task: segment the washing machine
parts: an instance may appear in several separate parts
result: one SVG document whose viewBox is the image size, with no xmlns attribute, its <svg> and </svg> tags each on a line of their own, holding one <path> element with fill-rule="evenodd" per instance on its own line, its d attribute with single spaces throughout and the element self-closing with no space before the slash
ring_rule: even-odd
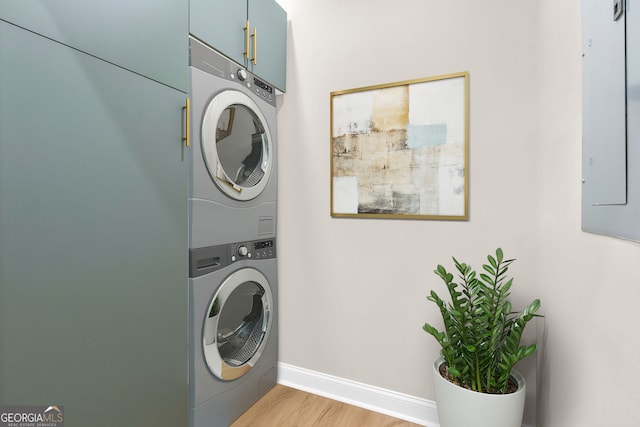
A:
<svg viewBox="0 0 640 427">
<path fill-rule="evenodd" d="M 190 427 L 227 427 L 253 404 L 276 383 L 277 343 L 278 339 L 277 316 L 277 290 L 276 247 L 275 238 L 245 241 L 190 250 L 189 309 L 190 314 L 189 327 L 190 350 L 189 355 Z"/>
<path fill-rule="evenodd" d="M 190 50 L 192 147 L 190 154 L 190 248 L 198 248 L 234 242 L 275 236 L 276 218 L 276 96 L 274 88 L 203 43 L 190 37 Z"/>
</svg>

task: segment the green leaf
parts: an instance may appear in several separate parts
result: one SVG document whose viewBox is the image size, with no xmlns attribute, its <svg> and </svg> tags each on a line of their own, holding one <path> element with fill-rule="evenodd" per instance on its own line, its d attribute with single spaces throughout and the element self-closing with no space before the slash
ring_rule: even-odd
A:
<svg viewBox="0 0 640 427">
<path fill-rule="evenodd" d="M 539 299 L 535 299 L 529 306 L 525 308 L 524 313 L 527 315 L 531 315 L 537 312 L 541 305 L 541 303 Z"/>
<path fill-rule="evenodd" d="M 511 279 L 501 287 L 501 293 L 505 295 L 505 296 L 512 286 L 513 282 L 513 279 Z"/>
<path fill-rule="evenodd" d="M 447 272 L 445 268 L 441 265 L 438 265 L 435 271 L 434 272 L 439 275 L 443 276 L 447 274 Z"/>
<path fill-rule="evenodd" d="M 489 273 L 489 274 L 494 275 L 496 274 L 496 269 L 490 266 L 491 265 L 483 264 L 483 269 Z"/>
<path fill-rule="evenodd" d="M 493 278 L 483 273 L 479 276 L 487 283 L 493 283 Z"/>
<path fill-rule="evenodd" d="M 523 357 L 527 357 L 533 354 L 534 354 L 537 349 L 537 345 L 536 344 L 532 344 L 526 348 L 523 354 Z"/>
<path fill-rule="evenodd" d="M 426 322 L 423 326 L 423 330 L 428 333 L 432 335 L 437 339 L 439 340 L 444 337 L 444 333 L 441 332 L 431 325 L 427 323 Z"/>
<path fill-rule="evenodd" d="M 448 370 L 451 376 L 458 378 L 462 376 L 461 372 L 457 369 L 452 366 L 448 366 Z"/>
<path fill-rule="evenodd" d="M 487 258 L 489 262 L 494 269 L 497 269 L 498 266 L 496 261 L 490 254 Z"/>
</svg>

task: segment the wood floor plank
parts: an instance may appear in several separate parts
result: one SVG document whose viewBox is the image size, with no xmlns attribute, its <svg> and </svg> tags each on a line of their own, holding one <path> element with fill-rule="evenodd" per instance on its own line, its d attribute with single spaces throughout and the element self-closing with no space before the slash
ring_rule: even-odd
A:
<svg viewBox="0 0 640 427">
<path fill-rule="evenodd" d="M 278 384 L 230 426 L 233 427 L 366 427 L 419 427 L 419 425 L 378 413 L 292 388 Z"/>
</svg>

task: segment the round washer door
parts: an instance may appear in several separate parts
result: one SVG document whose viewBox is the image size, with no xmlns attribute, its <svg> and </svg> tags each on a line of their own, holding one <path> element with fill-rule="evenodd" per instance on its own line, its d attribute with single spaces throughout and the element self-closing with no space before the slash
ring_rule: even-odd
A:
<svg viewBox="0 0 640 427">
<path fill-rule="evenodd" d="M 265 275 L 252 268 L 243 268 L 230 275 L 222 284 L 214 296 L 208 308 L 203 330 L 203 342 L 205 361 L 211 372 L 221 380 L 234 380 L 248 373 L 260 357 L 266 345 L 272 322 L 271 314 L 273 305 L 272 293 Z"/>
<path fill-rule="evenodd" d="M 258 196 L 264 189 L 269 181 L 272 165 L 272 140 L 270 130 L 263 114 L 253 100 L 241 91 L 227 90 L 215 96 L 210 102 L 205 110 L 202 125 L 202 149 L 205 162 L 210 175 L 218 187 L 231 198 L 242 201 L 250 200 Z"/>
</svg>

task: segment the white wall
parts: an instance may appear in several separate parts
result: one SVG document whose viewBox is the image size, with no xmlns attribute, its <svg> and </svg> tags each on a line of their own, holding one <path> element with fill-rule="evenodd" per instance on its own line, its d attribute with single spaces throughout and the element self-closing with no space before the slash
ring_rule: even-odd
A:
<svg viewBox="0 0 640 427">
<path fill-rule="evenodd" d="M 637 383 L 640 378 L 640 367 L 638 363 L 640 328 L 637 303 L 640 299 L 640 244 L 580 232 L 581 168 L 581 88 L 580 1 L 540 0 L 538 65 L 539 73 L 539 105 L 537 166 L 539 179 L 536 185 L 539 196 L 537 248 L 539 290 L 544 301 L 548 332 L 540 404 L 544 426 L 640 426 L 640 390 Z M 640 7 L 638 0 L 631 0 L 630 7 Z"/>
<path fill-rule="evenodd" d="M 425 321 L 435 322 L 438 314 L 425 297 L 430 289 L 445 290 L 431 270 L 454 255 L 479 267 L 487 253 L 502 245 L 507 255 L 519 259 L 513 266 L 516 307 L 541 296 L 548 332 L 538 401 L 547 427 L 625 425 L 639 417 L 633 380 L 640 378 L 637 365 L 630 364 L 639 348 L 631 339 L 640 335 L 631 304 L 639 299 L 638 274 L 632 263 L 640 254 L 639 245 L 580 232 L 580 49 L 579 0 L 558 1 L 500 0 L 440 2 L 425 0 L 374 1 L 368 0 L 279 0 L 291 19 L 289 31 L 287 94 L 279 98 L 279 217 L 280 361 L 285 363 L 424 398 L 434 400 L 430 364 L 439 351 L 434 340 L 420 329 Z M 457 72 L 470 72 L 470 220 L 466 222 L 348 219 L 334 219 L 329 216 L 330 169 L 329 95 L 331 91 Z M 613 363 L 624 368 L 624 374 L 600 367 L 602 363 Z M 607 407 L 623 411 L 612 424 Z"/>
</svg>

